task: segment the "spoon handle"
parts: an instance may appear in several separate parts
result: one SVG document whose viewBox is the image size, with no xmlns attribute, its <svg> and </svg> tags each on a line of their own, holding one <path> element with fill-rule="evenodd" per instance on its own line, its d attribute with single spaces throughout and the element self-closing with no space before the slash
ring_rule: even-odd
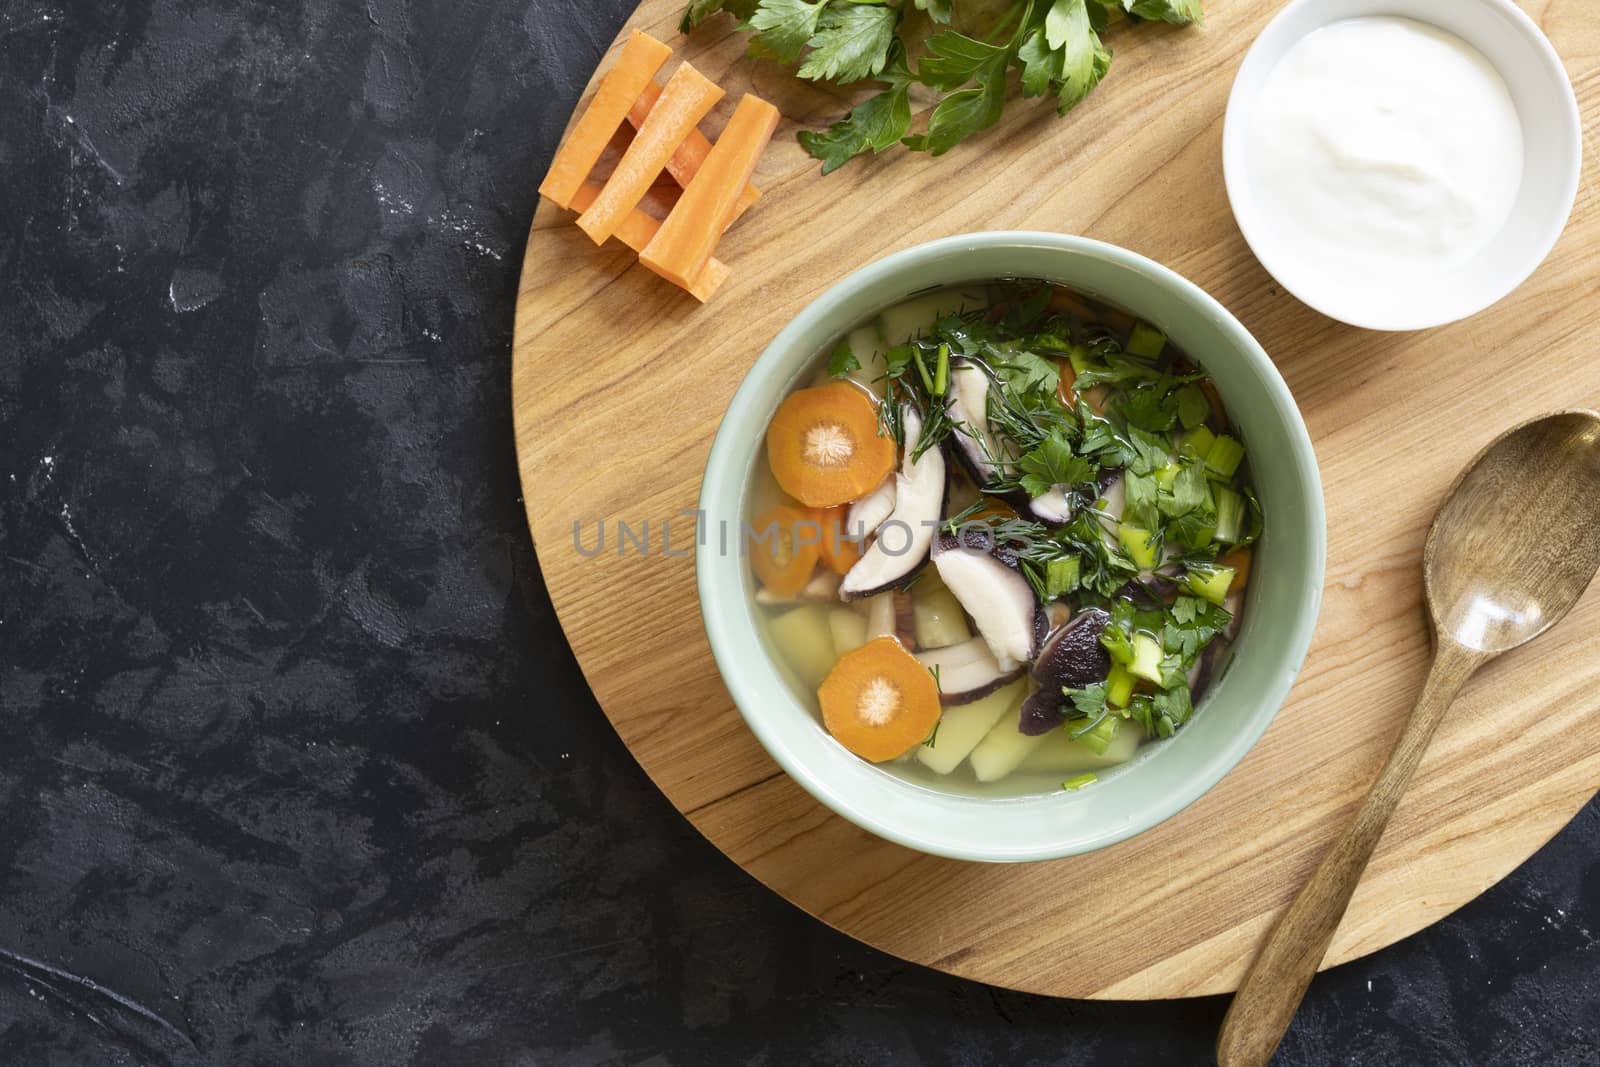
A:
<svg viewBox="0 0 1600 1067">
<path fill-rule="evenodd" d="M 1423 691 L 1394 749 L 1352 820 L 1275 926 L 1246 975 L 1224 1019 L 1216 1047 L 1220 1067 L 1265 1067 L 1285 1032 L 1328 947 L 1378 841 L 1444 713 L 1468 678 L 1488 657 L 1441 636 Z"/>
</svg>

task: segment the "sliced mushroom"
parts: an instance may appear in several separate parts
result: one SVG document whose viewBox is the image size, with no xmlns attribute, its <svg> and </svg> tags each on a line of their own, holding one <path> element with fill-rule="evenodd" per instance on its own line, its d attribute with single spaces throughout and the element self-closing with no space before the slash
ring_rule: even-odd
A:
<svg viewBox="0 0 1600 1067">
<path fill-rule="evenodd" d="M 1030 673 L 1040 688 L 1025 701 L 1019 716 L 1019 731 L 1030 736 L 1041 734 L 1060 724 L 1062 719 L 1063 690 L 1080 688 L 1104 681 L 1108 676 L 1111 664 L 1109 655 L 1099 640 L 1110 620 L 1109 614 L 1102 609 L 1092 608 L 1080 612 L 1069 622 L 1052 633 L 1044 643 Z"/>
<path fill-rule="evenodd" d="M 1100 484 L 1100 496 L 1106 502 L 1102 510 L 1108 518 L 1111 531 L 1115 533 L 1115 524 L 1121 521 L 1125 506 L 1125 482 L 1121 470 L 1111 470 L 1112 477 L 1107 481 L 1104 477 L 1108 471 L 1102 471 L 1102 480 Z"/>
<path fill-rule="evenodd" d="M 846 534 L 863 542 L 893 513 L 896 501 L 896 475 L 891 473 L 875 490 L 852 503 L 846 519 Z"/>
<path fill-rule="evenodd" d="M 1032 586 L 1021 572 L 1019 559 L 1011 549 L 998 544 L 987 529 L 967 528 L 957 534 L 943 533 L 933 544 L 932 558 L 942 580 L 972 619 L 1003 671 L 1031 661 L 1044 635 L 1044 615 L 1039 607 Z"/>
<path fill-rule="evenodd" d="M 946 413 L 957 429 L 951 437 L 956 455 L 976 484 L 981 487 L 991 485 L 1004 477 L 1008 452 L 988 426 L 988 398 L 991 382 L 988 372 L 977 363 L 964 359 L 958 359 L 951 362 L 950 390 L 946 402 Z"/>
<path fill-rule="evenodd" d="M 1047 525 L 1060 526 L 1069 522 L 1073 515 L 1072 500 L 1068 492 L 1069 486 L 1057 484 L 1045 493 L 1030 499 L 1028 503 L 1029 509 L 1036 518 Z"/>
<path fill-rule="evenodd" d="M 1020 677 L 1025 671 L 1025 665 L 1019 664 L 1007 669 L 1002 668 L 982 638 L 975 638 L 959 644 L 917 653 L 916 658 L 936 674 L 941 704 L 949 706 L 970 703 L 990 694 Z"/>
<path fill-rule="evenodd" d="M 931 447 L 913 460 L 922 430 L 922 419 L 909 403 L 901 407 L 904 453 L 895 481 L 894 512 L 878 526 L 876 537 L 858 562 L 846 574 L 839 592 L 845 601 L 870 596 L 902 584 L 926 564 L 933 535 L 942 513 L 946 480 L 945 462 L 941 449 Z"/>
</svg>

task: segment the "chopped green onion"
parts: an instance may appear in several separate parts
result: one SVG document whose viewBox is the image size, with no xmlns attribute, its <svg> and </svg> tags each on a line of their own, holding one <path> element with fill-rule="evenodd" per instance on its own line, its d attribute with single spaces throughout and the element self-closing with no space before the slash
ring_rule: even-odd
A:
<svg viewBox="0 0 1600 1067">
<path fill-rule="evenodd" d="M 1107 704 L 1124 709 L 1130 702 L 1135 684 L 1135 679 L 1125 665 L 1119 662 L 1114 662 L 1107 677 Z"/>
<path fill-rule="evenodd" d="M 1236 544 L 1242 535 L 1245 513 L 1245 500 L 1240 494 L 1229 488 L 1217 486 L 1214 493 L 1217 519 L 1214 537 L 1217 541 L 1228 544 Z"/>
<path fill-rule="evenodd" d="M 1156 553 L 1153 535 L 1148 530 L 1126 523 L 1121 523 L 1118 527 L 1118 537 L 1125 551 L 1134 564 L 1141 570 L 1152 570 L 1156 564 Z"/>
<path fill-rule="evenodd" d="M 935 396 L 943 396 L 948 388 L 950 347 L 948 343 L 941 343 L 937 352 L 937 361 L 931 393 Z"/>
<path fill-rule="evenodd" d="M 929 394 L 934 395 L 934 381 L 925 364 L 920 347 L 913 346 L 912 351 L 913 360 L 924 386 Z"/>
<path fill-rule="evenodd" d="M 1186 575 L 1186 585 L 1191 591 L 1218 606 L 1222 604 L 1232 584 L 1236 569 L 1228 567 L 1196 567 L 1189 569 Z"/>
<path fill-rule="evenodd" d="M 1076 589 L 1079 585 L 1081 560 L 1076 556 L 1051 559 L 1046 566 L 1046 599 L 1056 599 Z"/>
<path fill-rule="evenodd" d="M 1161 645 L 1151 634 L 1142 632 L 1134 634 L 1134 661 L 1128 668 L 1131 674 L 1159 686 L 1162 682 L 1161 663 L 1163 653 Z"/>
<path fill-rule="evenodd" d="M 1075 791 L 1084 787 L 1097 781 L 1097 776 L 1093 773 L 1084 773 L 1067 780 L 1062 783 L 1062 789 L 1070 791 Z"/>
<path fill-rule="evenodd" d="M 1245 448 L 1240 442 L 1228 435 L 1222 435 L 1217 437 L 1207 454 L 1205 460 L 1207 471 L 1225 480 L 1231 479 L 1245 455 Z"/>
<path fill-rule="evenodd" d="M 1074 741 L 1082 744 L 1096 755 L 1103 755 L 1116 735 L 1122 721 L 1117 715 L 1104 713 L 1090 725 L 1075 730 L 1068 724 L 1069 735 Z"/>
<path fill-rule="evenodd" d="M 1178 475 L 1183 469 L 1179 464 L 1169 461 L 1166 465 L 1158 469 L 1155 474 L 1159 487 L 1164 490 L 1170 491 Z"/>
<path fill-rule="evenodd" d="M 1131 331 L 1126 348 L 1128 353 L 1148 359 L 1155 359 L 1160 356 L 1167 342 L 1167 337 L 1162 331 L 1143 321 L 1136 321 Z"/>
<path fill-rule="evenodd" d="M 1207 427 L 1203 424 L 1184 436 L 1180 444 L 1180 453 L 1198 460 L 1205 460 L 1218 437 Z"/>
</svg>

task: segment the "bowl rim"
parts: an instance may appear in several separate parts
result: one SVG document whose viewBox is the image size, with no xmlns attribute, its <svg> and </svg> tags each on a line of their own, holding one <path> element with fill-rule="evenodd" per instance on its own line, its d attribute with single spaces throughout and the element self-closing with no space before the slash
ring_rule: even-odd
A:
<svg viewBox="0 0 1600 1067">
<path fill-rule="evenodd" d="M 1259 695 L 1260 711 L 1167 794 L 1152 801 L 1141 815 L 1091 835 L 1026 847 L 960 847 L 937 837 L 913 833 L 875 811 L 861 810 L 802 761 L 780 735 L 775 716 L 762 715 L 761 683 L 752 675 L 767 672 L 776 680 L 778 668 L 764 648 L 762 672 L 731 668 L 751 634 L 738 611 L 718 612 L 718 574 L 730 572 L 705 535 L 698 538 L 695 553 L 697 595 L 704 627 L 716 666 L 745 723 L 782 770 L 828 809 L 875 835 L 908 848 L 952 859 L 985 862 L 1026 862 L 1060 858 L 1102 848 L 1159 825 L 1200 798 L 1240 762 L 1275 719 L 1303 665 L 1320 611 L 1326 570 L 1326 513 L 1319 468 L 1304 419 L 1279 371 L 1251 333 L 1215 299 L 1188 279 L 1136 252 L 1090 238 L 1040 231 L 991 231 L 940 238 L 900 250 L 855 270 L 809 302 L 759 355 L 729 403 L 707 459 L 698 506 L 701 519 L 714 513 L 709 497 L 730 478 L 742 497 L 752 444 L 725 432 L 731 418 L 775 374 L 790 377 L 816 354 L 808 351 L 801 360 L 790 353 L 800 341 L 856 291 L 903 274 L 909 276 L 957 251 L 1035 248 L 1105 260 L 1151 278 L 1226 330 L 1284 418 L 1289 434 L 1288 446 L 1307 510 L 1310 569 L 1303 577 L 1304 593 L 1287 641 L 1286 666 Z M 1022 803 L 1039 798 L 969 798 L 903 782 L 947 801 L 970 801 L 986 807 Z M 852 758 L 852 767 L 883 773 L 878 767 Z"/>
<path fill-rule="evenodd" d="M 1290 0 L 1264 27 L 1249 47 L 1232 83 L 1225 111 L 1222 149 L 1224 181 L 1232 214 L 1250 249 L 1265 270 L 1294 297 L 1321 314 L 1354 327 L 1387 332 L 1417 331 L 1450 324 L 1483 312 L 1513 293 L 1543 264 L 1567 226 L 1581 181 L 1583 145 L 1582 121 L 1572 83 L 1555 48 L 1531 17 L 1511 0 L 1415 0 L 1426 7 L 1474 3 L 1493 10 L 1518 31 L 1538 56 L 1540 71 L 1556 89 L 1563 107 L 1548 119 L 1558 123 L 1572 163 L 1562 178 L 1560 195 L 1548 202 L 1551 208 L 1544 234 L 1524 260 L 1510 260 L 1499 283 L 1489 289 L 1492 295 L 1478 306 L 1467 305 L 1412 318 L 1372 316 L 1338 303 L 1290 278 L 1283 258 L 1272 255 L 1267 229 L 1249 189 L 1240 116 L 1253 97 L 1245 91 L 1247 75 L 1266 67 L 1265 75 L 1297 43 L 1316 30 L 1349 18 L 1391 16 L 1421 22 L 1451 34 L 1455 31 L 1409 8 L 1403 0 Z M 1283 29 L 1309 9 L 1322 8 L 1304 34 L 1290 35 Z M 1352 5 L 1376 9 L 1353 13 L 1347 9 Z M 1505 71 L 1486 55 L 1491 65 L 1505 77 Z"/>
</svg>

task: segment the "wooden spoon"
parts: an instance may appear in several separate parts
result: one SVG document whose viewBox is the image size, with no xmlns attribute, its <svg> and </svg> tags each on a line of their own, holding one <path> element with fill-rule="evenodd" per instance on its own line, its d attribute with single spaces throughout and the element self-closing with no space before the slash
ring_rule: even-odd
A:
<svg viewBox="0 0 1600 1067">
<path fill-rule="evenodd" d="M 1264 1067 L 1277 1047 L 1323 957 L 1377 843 L 1447 707 L 1476 669 L 1495 657 L 1541 635 L 1569 612 L 1600 568 L 1600 414 L 1566 410 L 1513 427 L 1481 452 L 1456 482 L 1432 524 L 1423 553 L 1423 577 L 1434 636 L 1434 659 L 1419 699 L 1393 751 L 1351 822 L 1273 929 L 1245 977 L 1222 1024 L 1216 1051 L 1220 1067 Z"/>
</svg>

